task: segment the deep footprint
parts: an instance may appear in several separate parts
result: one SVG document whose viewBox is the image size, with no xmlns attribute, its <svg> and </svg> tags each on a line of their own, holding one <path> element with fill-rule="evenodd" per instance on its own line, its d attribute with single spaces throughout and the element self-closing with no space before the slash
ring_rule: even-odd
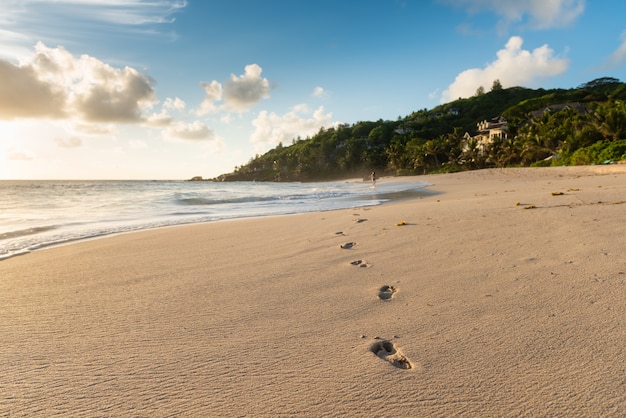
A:
<svg viewBox="0 0 626 418">
<path fill-rule="evenodd" d="M 388 340 L 374 342 L 370 347 L 370 351 L 382 359 L 387 361 L 394 366 L 398 368 L 407 370 L 413 368 L 412 362 L 396 347 L 394 343 Z"/>
<path fill-rule="evenodd" d="M 366 264 L 365 260 L 355 260 L 350 263 L 351 265 L 356 266 L 363 268 L 364 268 L 368 267 L 367 262 Z"/>
<path fill-rule="evenodd" d="M 349 249 L 353 248 L 356 244 L 355 242 L 349 242 L 339 246 L 343 249 Z"/>
<path fill-rule="evenodd" d="M 392 298 L 393 296 L 397 291 L 397 289 L 393 286 L 388 285 L 384 285 L 379 289 L 378 298 L 382 300 L 388 300 Z"/>
</svg>

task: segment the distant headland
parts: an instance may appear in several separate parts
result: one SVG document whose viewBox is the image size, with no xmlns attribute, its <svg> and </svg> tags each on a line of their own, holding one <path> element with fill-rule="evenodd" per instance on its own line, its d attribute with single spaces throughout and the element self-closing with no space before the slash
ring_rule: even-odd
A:
<svg viewBox="0 0 626 418">
<path fill-rule="evenodd" d="M 432 173 L 465 171 L 486 168 L 605 164 L 626 160 L 626 84 L 615 78 L 603 77 L 571 89 L 532 89 L 520 87 L 502 88 L 499 80 L 495 80 L 489 93 L 481 86 L 473 97 L 452 101 L 429 110 L 423 109 L 394 121 L 382 120 L 340 125 L 322 129 L 310 138 L 294 138 L 290 145 L 279 144 L 273 149 L 230 172 L 209 180 L 196 175 L 189 181 L 318 181 L 360 177 L 366 178 L 373 169 L 381 175 L 415 175 Z"/>
</svg>

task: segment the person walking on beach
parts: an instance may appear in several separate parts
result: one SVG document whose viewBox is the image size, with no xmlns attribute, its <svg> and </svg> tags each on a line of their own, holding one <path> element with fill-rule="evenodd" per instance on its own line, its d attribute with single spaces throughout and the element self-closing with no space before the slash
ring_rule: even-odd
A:
<svg viewBox="0 0 626 418">
<path fill-rule="evenodd" d="M 373 186 L 377 185 L 376 184 L 376 175 L 375 171 L 372 171 L 370 175 L 371 181 Z"/>
</svg>

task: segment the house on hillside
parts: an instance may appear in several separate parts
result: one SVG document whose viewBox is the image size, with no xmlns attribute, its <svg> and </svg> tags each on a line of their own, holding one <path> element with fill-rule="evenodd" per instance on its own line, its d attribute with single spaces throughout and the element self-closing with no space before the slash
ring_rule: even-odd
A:
<svg viewBox="0 0 626 418">
<path fill-rule="evenodd" d="M 470 141 L 476 141 L 479 152 L 482 153 L 486 151 L 487 146 L 493 142 L 495 138 L 508 139 L 509 130 L 507 119 L 501 116 L 488 120 L 481 121 L 477 125 L 477 131 L 473 136 L 466 132 L 465 137 L 464 151 L 468 151 Z"/>
<path fill-rule="evenodd" d="M 486 138 L 491 142 L 496 137 L 503 139 L 508 139 L 508 123 L 507 119 L 501 116 L 499 116 L 490 120 L 485 120 L 477 124 L 477 132 L 478 136 L 482 136 Z"/>
<path fill-rule="evenodd" d="M 579 102 L 570 102 L 572 103 L 559 104 L 547 106 L 541 109 L 531 112 L 531 118 L 533 119 L 541 117 L 548 112 L 556 112 L 570 109 L 574 111 L 579 114 L 587 114 L 588 112 L 587 108 Z"/>
</svg>

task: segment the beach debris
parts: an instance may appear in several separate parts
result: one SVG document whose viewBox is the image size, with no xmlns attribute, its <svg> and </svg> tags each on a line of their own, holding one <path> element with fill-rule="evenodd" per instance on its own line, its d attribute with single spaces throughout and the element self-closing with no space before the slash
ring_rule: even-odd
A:
<svg viewBox="0 0 626 418">
<path fill-rule="evenodd" d="M 521 204 L 518 200 L 516 203 L 515 201 L 515 206 L 520 206 Z"/>
<path fill-rule="evenodd" d="M 388 362 L 398 368 L 408 370 L 413 368 L 413 364 L 400 350 L 394 343 L 388 340 L 383 340 L 373 343 L 370 347 L 370 351 L 380 358 Z"/>
<path fill-rule="evenodd" d="M 553 196 L 557 196 L 564 195 L 564 193 L 559 191 L 557 192 L 552 192 L 551 195 Z"/>
<path fill-rule="evenodd" d="M 571 192 L 576 192 L 581 190 L 578 188 L 571 188 L 566 191 Z"/>
<path fill-rule="evenodd" d="M 397 223 L 396 222 L 395 226 L 403 226 L 408 224 L 404 221 L 401 221 Z"/>
<path fill-rule="evenodd" d="M 354 222 L 357 223 L 361 223 L 367 221 L 367 219 L 361 218 L 357 218 L 359 219 L 355 219 Z"/>
<path fill-rule="evenodd" d="M 339 246 L 341 247 L 339 248 L 345 249 L 349 249 L 353 248 L 356 244 L 355 242 L 349 242 Z"/>
<path fill-rule="evenodd" d="M 534 205 L 526 205 L 528 206 L 524 206 L 523 209 L 534 209 L 537 207 Z"/>
<path fill-rule="evenodd" d="M 384 285 L 379 289 L 378 298 L 382 300 L 388 300 L 392 298 L 393 296 L 397 291 L 397 289 L 393 286 L 388 285 Z"/>
</svg>

